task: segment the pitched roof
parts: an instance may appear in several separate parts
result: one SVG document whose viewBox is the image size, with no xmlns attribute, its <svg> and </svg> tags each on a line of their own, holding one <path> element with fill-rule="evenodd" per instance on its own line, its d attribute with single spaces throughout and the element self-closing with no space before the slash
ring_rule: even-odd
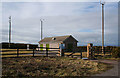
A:
<svg viewBox="0 0 120 78">
<path fill-rule="evenodd" d="M 55 42 L 62 42 L 71 36 L 72 35 L 67 35 L 65 36 L 61 36 L 51 37 L 47 37 L 45 38 L 40 41 L 39 42 L 39 43 L 46 42 L 52 42 L 50 43 Z"/>
</svg>

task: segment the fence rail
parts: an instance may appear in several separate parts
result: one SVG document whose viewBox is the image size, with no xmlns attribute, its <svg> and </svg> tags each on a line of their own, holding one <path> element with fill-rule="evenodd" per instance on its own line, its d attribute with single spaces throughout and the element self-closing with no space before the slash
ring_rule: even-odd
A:
<svg viewBox="0 0 120 78">
<path fill-rule="evenodd" d="M 85 57 L 86 57 L 87 53 L 88 52 L 85 52 L 81 49 L 77 50 L 79 51 L 73 52 L 67 52 L 66 49 L 62 50 L 64 49 L 57 48 L 53 48 L 41 47 L 37 47 L 35 50 L 35 48 L 27 50 L 28 49 L 18 49 L 20 48 L 14 49 L 2 49 L 1 52 L 2 57 L 8 57 L 6 56 L 12 57 L 13 56 L 18 57 L 23 55 L 34 56 L 32 57 L 37 56 L 41 55 L 39 56 L 43 55 L 42 56 L 44 55 L 45 56 L 53 55 L 62 56 L 80 56 L 80 58 Z M 101 49 L 97 49 L 93 48 L 92 50 L 95 56 L 102 54 L 101 53 Z M 111 51 L 107 50 L 104 50 L 107 52 L 105 53 L 111 55 Z"/>
<path fill-rule="evenodd" d="M 32 55 L 33 57 L 37 54 L 43 55 L 47 56 L 55 54 L 53 55 L 57 54 L 60 55 L 60 48 L 53 48 L 41 47 L 36 47 L 39 48 L 38 50 L 33 48 L 33 49 L 28 50 L 22 49 L 16 48 L 18 49 L 12 50 L 9 49 L 9 50 L 4 49 L 6 50 L 1 50 L 1 54 L 3 58 L 5 56 L 16 55 L 16 57 L 19 57 L 21 55 L 29 55 L 27 56 Z M 44 48 L 44 50 L 39 50 L 42 48 L 43 49 Z"/>
<path fill-rule="evenodd" d="M 2 50 L 2 52 L 10 52 L 17 51 L 17 49 L 15 50 Z M 24 50 L 20 49 L 20 51 L 34 51 L 32 50 Z"/>
</svg>

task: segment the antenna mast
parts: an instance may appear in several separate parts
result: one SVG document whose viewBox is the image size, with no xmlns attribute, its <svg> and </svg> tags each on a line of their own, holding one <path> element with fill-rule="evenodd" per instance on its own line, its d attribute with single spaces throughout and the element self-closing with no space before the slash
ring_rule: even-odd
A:
<svg viewBox="0 0 120 78">
<path fill-rule="evenodd" d="M 43 33 L 43 21 L 44 20 L 40 19 L 41 29 L 41 39 L 42 41 Z"/>
<path fill-rule="evenodd" d="M 104 53 L 105 55 L 104 48 L 104 6 L 105 2 L 101 3 L 101 0 L 100 3 L 102 6 L 102 53 Z"/>
<path fill-rule="evenodd" d="M 11 15 L 9 18 L 9 47 L 10 49 L 11 37 Z"/>
</svg>

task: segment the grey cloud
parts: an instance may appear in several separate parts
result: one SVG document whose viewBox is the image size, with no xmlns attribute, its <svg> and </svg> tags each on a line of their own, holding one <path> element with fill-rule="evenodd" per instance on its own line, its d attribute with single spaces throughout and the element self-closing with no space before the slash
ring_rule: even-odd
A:
<svg viewBox="0 0 120 78">
<path fill-rule="evenodd" d="M 37 43 L 40 39 L 40 18 L 42 18 L 44 19 L 43 24 L 43 35 L 44 37 L 55 36 L 67 35 L 71 34 L 72 35 L 79 40 L 79 44 L 81 45 L 85 45 L 90 42 L 94 43 L 96 45 L 101 45 L 101 10 L 99 5 L 94 4 L 95 7 L 91 8 L 93 10 L 89 10 L 89 12 L 85 12 L 81 10 L 85 10 L 83 9 L 88 8 L 88 6 L 84 5 L 86 3 L 83 3 L 81 7 L 78 7 L 78 4 L 81 4 L 79 3 L 78 2 L 76 7 L 76 5 L 73 6 L 71 2 L 71 4 L 67 3 L 67 6 L 71 6 L 68 8 L 64 9 L 64 7 L 58 7 L 53 8 L 54 3 L 50 5 L 48 2 L 46 6 L 43 2 L 43 6 L 40 7 L 37 6 L 39 5 L 35 5 L 35 7 L 28 4 L 27 6 L 28 10 L 24 11 L 24 7 L 20 8 L 20 10 L 14 11 L 14 10 L 10 12 L 16 15 L 12 17 L 12 38 L 13 42 L 20 42 L 33 43 Z M 105 11 L 105 36 L 105 41 L 106 45 L 113 45 L 117 44 L 117 30 L 116 32 L 117 26 L 117 13 L 116 15 L 111 11 L 115 8 L 114 7 L 110 9 Z M 4 15 L 3 13 L 3 29 L 8 29 L 8 20 L 9 13 L 5 13 Z M 4 42 L 5 40 L 7 41 L 7 33 L 9 32 L 3 30 L 3 33 L 6 34 L 6 35 L 3 36 Z M 45 9 L 41 12 L 40 9 L 42 7 Z M 6 8 L 4 12 L 8 12 Z M 87 32 L 87 30 L 92 30 L 89 32 Z M 74 11 L 78 11 L 79 12 L 74 12 Z M 58 6 L 60 6 L 63 4 L 61 3 L 62 4 Z M 59 9 L 60 11 L 56 10 Z M 54 11 L 55 9 L 55 12 L 51 12 Z M 17 14 L 20 13 L 21 11 L 21 14 Z M 26 4 L 22 5 L 25 6 L 25 5 Z M 36 8 L 35 9 L 35 10 L 32 9 Z M 5 16 L 6 14 L 7 16 L 7 17 Z M 65 2 L 63 5 L 64 6 Z M 115 12 L 116 14 L 116 9 Z M 79 8 L 80 10 L 78 10 Z M 47 15 L 48 13 L 48 17 Z M 47 6 L 48 5 L 50 6 Z M 33 11 L 35 12 L 32 12 Z M 26 15 L 27 14 L 29 15 Z M 114 38 L 116 39 L 113 39 Z"/>
</svg>

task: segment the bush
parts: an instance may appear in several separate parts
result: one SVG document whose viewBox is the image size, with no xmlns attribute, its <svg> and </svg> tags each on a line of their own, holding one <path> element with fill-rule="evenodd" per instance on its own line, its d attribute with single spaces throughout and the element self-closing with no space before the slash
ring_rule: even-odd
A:
<svg viewBox="0 0 120 78">
<path fill-rule="evenodd" d="M 120 58 L 120 47 L 116 47 L 118 48 L 113 48 L 112 53 L 112 57 L 116 58 Z"/>
</svg>

